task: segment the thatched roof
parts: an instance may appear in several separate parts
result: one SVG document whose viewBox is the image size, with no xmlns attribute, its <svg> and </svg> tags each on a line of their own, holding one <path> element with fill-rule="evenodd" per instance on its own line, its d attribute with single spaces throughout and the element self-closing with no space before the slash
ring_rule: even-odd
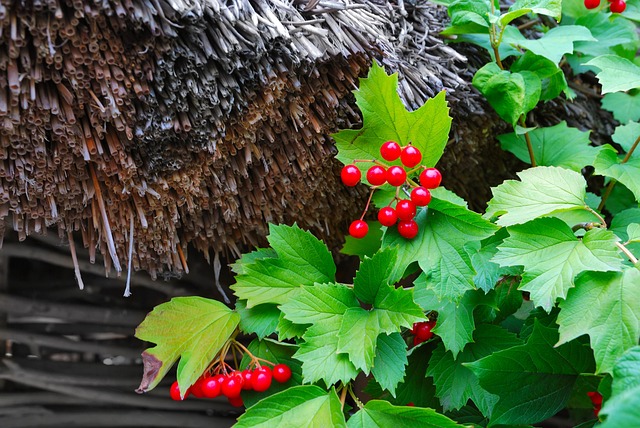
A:
<svg viewBox="0 0 640 428">
<path fill-rule="evenodd" d="M 374 58 L 401 74 L 401 92 L 408 106 L 415 107 L 445 87 L 451 100 L 469 100 L 456 91 L 469 89 L 454 64 L 464 58 L 437 38 L 445 13 L 426 2 L 406 8 L 386 2 L 362 1 L 211 0 L 197 1 L 166 0 L 31 0 L 0 5 L 0 217 L 22 237 L 56 227 L 61 237 L 71 237 L 71 231 L 80 231 L 84 247 L 104 253 L 107 269 L 124 270 L 129 258 L 130 235 L 133 230 L 132 268 L 148 270 L 154 277 L 161 272 L 178 273 L 187 269 L 183 254 L 188 242 L 204 252 L 237 254 L 264 239 L 268 222 L 297 222 L 337 242 L 357 207 L 351 201 L 363 191 L 344 188 L 338 183 L 330 132 L 359 123 L 351 92 Z"/>
</svg>

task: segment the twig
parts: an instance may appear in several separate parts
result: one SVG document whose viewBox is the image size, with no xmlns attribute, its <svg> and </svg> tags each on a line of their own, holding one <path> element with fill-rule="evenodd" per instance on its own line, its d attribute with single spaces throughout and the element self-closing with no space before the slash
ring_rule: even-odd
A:
<svg viewBox="0 0 640 428">
<path fill-rule="evenodd" d="M 107 244 L 109 248 L 109 252 L 115 268 L 118 273 L 122 271 L 117 255 L 110 225 L 100 187 L 93 165 L 90 162 L 88 165 L 91 177 L 94 185 L 95 195 L 100 209 L 103 222 L 104 231 L 106 236 Z"/>
<path fill-rule="evenodd" d="M 130 211 L 130 221 L 129 240 L 128 263 L 128 267 L 126 284 L 124 293 L 124 297 L 128 297 L 131 295 L 130 288 L 131 277 L 132 267 L 133 249 L 134 235 L 134 226 L 133 211 Z"/>
<path fill-rule="evenodd" d="M 69 245 L 70 250 L 73 263 L 75 276 L 80 290 L 84 290 L 84 284 L 82 278 L 77 256 L 75 245 L 72 232 L 69 226 L 67 230 Z"/>
<path fill-rule="evenodd" d="M 634 265 L 638 264 L 638 259 L 631 253 L 627 247 L 619 242 L 616 242 L 616 246 L 625 254 Z"/>
</svg>

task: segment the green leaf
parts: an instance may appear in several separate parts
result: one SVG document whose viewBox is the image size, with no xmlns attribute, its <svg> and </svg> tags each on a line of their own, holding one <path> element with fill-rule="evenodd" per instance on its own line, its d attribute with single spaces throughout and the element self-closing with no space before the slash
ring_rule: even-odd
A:
<svg viewBox="0 0 640 428">
<path fill-rule="evenodd" d="M 640 282 L 640 271 L 636 268 L 628 268 L 621 272 L 588 272 L 579 277 L 575 288 L 569 291 L 566 301 L 560 303 L 561 310 L 558 319 L 560 335 L 560 345 L 584 334 L 589 335 L 591 345 L 594 351 L 598 372 L 611 372 L 615 361 L 619 357 L 628 349 L 637 344 L 640 337 L 640 301 L 637 286 Z"/>
<path fill-rule="evenodd" d="M 236 310 L 240 317 L 239 328 L 245 333 L 250 334 L 255 333 L 261 339 L 275 332 L 277 328 L 280 316 L 280 310 L 273 304 L 263 304 L 255 306 L 252 308 L 246 308 L 246 301 L 239 299 L 236 303 Z"/>
<path fill-rule="evenodd" d="M 601 148 L 590 146 L 589 132 L 583 132 L 576 128 L 569 128 L 564 120 L 555 126 L 544 128 L 537 128 L 529 133 L 535 159 L 538 166 L 553 166 L 565 168 L 580 172 L 583 167 L 593 164 Z M 512 133 L 497 136 L 503 149 L 511 152 L 524 162 L 530 163 L 530 158 L 525 139 Z"/>
<path fill-rule="evenodd" d="M 602 86 L 602 94 L 612 92 L 625 91 L 640 87 L 640 68 L 631 61 L 616 55 L 606 55 L 597 57 L 585 64 L 596 67 L 601 70 L 596 76 Z"/>
<path fill-rule="evenodd" d="M 485 416 L 490 416 L 492 407 L 497 401 L 498 397 L 489 393 L 480 387 L 478 379 L 464 363 L 472 362 L 502 350 L 523 344 L 515 334 L 511 333 L 499 326 L 487 324 L 480 324 L 473 334 L 474 339 L 455 359 L 451 353 L 446 351 L 443 345 L 439 344 L 432 354 L 426 374 L 434 378 L 434 383 L 444 410 L 461 409 L 470 398 Z"/>
<path fill-rule="evenodd" d="M 337 159 L 347 165 L 355 159 L 380 159 L 379 149 L 382 142 L 393 140 L 404 146 L 410 142 L 423 153 L 422 164 L 432 168 L 440 158 L 447 142 L 452 119 L 449 115 L 444 91 L 429 100 L 417 110 L 410 112 L 406 110 L 397 92 L 398 80 L 397 73 L 388 77 L 383 68 L 374 63 L 367 77 L 360 80 L 360 88 L 355 92 L 356 102 L 363 115 L 363 127 L 359 130 L 344 130 L 332 135 L 338 149 Z M 359 162 L 358 167 L 365 169 L 370 165 Z"/>
<path fill-rule="evenodd" d="M 622 163 L 616 152 L 612 147 L 607 145 L 601 150 L 594 163 L 595 174 L 601 175 L 615 179 L 629 189 L 633 194 L 636 200 L 640 200 L 640 180 L 637 179 L 640 177 L 640 156 L 631 156 L 626 163 Z"/>
<path fill-rule="evenodd" d="M 525 110 L 525 106 L 529 107 L 537 103 L 537 99 L 533 102 L 531 98 L 536 93 L 528 93 L 526 83 L 530 83 L 529 79 L 525 82 L 524 74 L 516 73 L 512 73 L 509 71 L 500 69 L 496 64 L 492 62 L 484 66 L 476 72 L 472 81 L 473 86 L 483 94 L 489 103 L 503 120 L 515 126 L 520 116 L 530 110 Z M 541 87 L 539 81 L 537 87 Z"/>
<path fill-rule="evenodd" d="M 636 223 L 640 218 L 640 208 L 633 208 L 622 211 L 615 216 L 611 222 L 610 226 L 610 230 L 616 234 L 622 241 L 626 241 L 630 238 L 627 232 L 628 227 L 632 224 Z"/>
<path fill-rule="evenodd" d="M 280 311 L 280 316 L 278 322 L 277 328 L 276 328 L 278 335 L 278 339 L 282 341 L 284 340 L 301 338 L 306 331 L 310 324 L 296 324 L 292 322 L 285 318 L 283 313 Z"/>
<path fill-rule="evenodd" d="M 509 270 L 502 268 L 497 264 L 491 261 L 492 257 L 497 253 L 497 246 L 502 243 L 503 239 L 508 236 L 505 228 L 499 230 L 496 234 L 482 241 L 480 249 L 471 256 L 472 264 L 477 273 L 473 280 L 475 284 L 486 293 L 493 289 L 501 276 L 509 272 Z"/>
<path fill-rule="evenodd" d="M 284 303 L 289 299 L 289 294 L 298 289 L 300 285 L 311 285 L 333 281 L 335 276 L 335 266 L 331 254 L 324 244 L 310 233 L 301 229 L 295 225 L 291 226 L 282 225 L 278 226 L 270 225 L 270 234 L 267 238 L 278 258 L 264 256 L 272 254 L 264 252 L 258 253 L 253 257 L 249 257 L 236 267 L 241 273 L 236 276 L 236 284 L 231 286 L 237 297 L 247 301 L 246 307 L 251 308 L 260 304 L 268 303 L 279 304 Z"/>
<path fill-rule="evenodd" d="M 464 364 L 478 377 L 481 387 L 491 393 L 499 396 L 499 400 L 494 406 L 489 426 L 524 424 L 533 424 L 546 419 L 564 408 L 579 374 L 593 371 L 593 362 L 590 349 L 575 341 L 566 344 L 559 347 L 554 347 L 558 337 L 556 329 L 544 327 L 537 321 L 526 344 L 496 352 L 475 362 Z"/>
<path fill-rule="evenodd" d="M 622 123 L 626 123 L 630 121 L 640 121 L 640 92 L 633 93 L 617 92 L 613 92 L 604 95 L 602 99 L 602 108 L 611 112 L 612 112 L 615 119 Z"/>
<path fill-rule="evenodd" d="M 209 364 L 235 330 L 240 320 L 239 315 L 220 302 L 199 297 L 177 297 L 154 308 L 136 329 L 135 336 L 141 340 L 156 343 L 154 347 L 145 350 L 142 355 L 144 366 L 143 379 L 137 391 L 146 392 L 154 388 L 164 377 L 173 364 L 180 358 L 178 367 L 177 378 L 181 391 L 185 391 L 202 375 Z"/>
<path fill-rule="evenodd" d="M 335 427 L 346 427 L 340 401 L 334 390 L 328 392 L 317 386 L 296 386 L 279 393 L 269 396 L 246 410 L 244 414 L 240 416 L 233 428 L 268 428 L 289 426 L 294 427 L 312 427 L 323 428 L 328 426 Z"/>
<path fill-rule="evenodd" d="M 369 231 L 365 237 L 357 239 L 349 235 L 346 237 L 346 241 L 340 252 L 349 255 L 356 255 L 362 258 L 365 256 L 371 257 L 380 249 L 383 232 L 380 224 L 376 221 L 369 221 L 367 223 L 369 227 Z"/>
<path fill-rule="evenodd" d="M 443 415 L 439 414 L 432 409 L 415 407 L 399 406 L 393 406 L 389 402 L 380 400 L 371 400 L 361 409 L 350 418 L 347 424 L 348 428 L 368 428 L 391 427 L 402 428 L 429 427 L 438 428 L 461 427 L 450 419 Z"/>
<path fill-rule="evenodd" d="M 541 81 L 542 89 L 540 99 L 544 101 L 556 98 L 561 92 L 567 88 L 567 83 L 563 71 L 559 68 L 557 64 L 542 56 L 534 54 L 532 51 L 526 51 L 525 54 L 518 58 L 515 63 L 511 66 L 510 70 L 514 72 L 530 71 L 536 74 Z"/>
<path fill-rule="evenodd" d="M 327 283 L 335 280 L 336 268 L 331 253 L 323 242 L 316 238 L 309 232 L 301 229 L 296 225 L 291 226 L 270 224 L 268 240 L 271 246 L 276 252 L 278 256 L 290 269 L 305 272 L 304 276 L 315 283 Z"/>
<path fill-rule="evenodd" d="M 242 255 L 240 259 L 236 260 L 236 262 L 230 265 L 232 271 L 237 274 L 241 274 L 245 273 L 244 268 L 245 266 L 253 263 L 258 260 L 268 258 L 277 258 L 277 253 L 271 248 L 261 248 L 252 252 L 246 253 Z"/>
<path fill-rule="evenodd" d="M 597 271 L 611 271 L 620 270 L 622 260 L 619 256 L 616 245 L 617 238 L 611 231 L 600 229 L 588 230 L 581 240 L 576 237 L 571 229 L 564 221 L 551 217 L 546 217 L 530 221 L 521 225 L 512 226 L 507 229 L 510 235 L 498 248 L 498 252 L 492 260 L 503 266 L 513 266 L 522 265 L 525 269 L 519 289 L 530 292 L 531 301 L 548 311 L 552 308 L 558 298 L 565 298 L 569 289 L 573 286 L 573 280 L 579 273 L 586 270 Z"/>
<path fill-rule="evenodd" d="M 359 304 L 352 289 L 340 284 L 319 284 L 313 287 L 300 287 L 293 297 L 286 303 L 279 307 L 286 319 L 298 324 L 303 324 L 318 323 L 331 320 L 342 317 L 349 308 L 359 307 Z"/>
<path fill-rule="evenodd" d="M 631 223 L 633 224 L 628 225 L 627 230 L 628 242 L 640 242 L 640 224 L 636 223 Z"/>
<path fill-rule="evenodd" d="M 474 310 L 482 300 L 483 292 L 476 290 L 471 290 L 466 293 L 458 304 L 450 300 L 439 300 L 435 291 L 431 288 L 427 288 L 422 281 L 426 277 L 423 274 L 416 282 L 414 293 L 416 302 L 422 306 L 426 311 L 431 310 L 437 311 L 438 317 L 436 325 L 432 331 L 441 338 L 444 345 L 447 350 L 451 351 L 454 357 L 469 343 L 473 340 L 473 333 L 475 326 L 473 314 Z"/>
<path fill-rule="evenodd" d="M 523 223 L 536 218 L 554 214 L 559 212 L 582 209 L 588 209 L 585 202 L 586 194 L 586 183 L 583 177 L 579 173 L 558 167 L 542 166 L 521 171 L 517 174 L 522 181 L 507 180 L 493 190 L 493 198 L 489 201 L 485 218 L 500 216 L 496 223 L 502 226 L 508 226 Z"/>
<path fill-rule="evenodd" d="M 476 273 L 473 268 L 468 250 L 469 244 L 489 237 L 498 229 L 495 225 L 483 219 L 480 215 L 452 202 L 433 198 L 427 210 L 422 210 L 415 219 L 419 226 L 418 236 L 411 240 L 407 240 L 399 235 L 395 228 L 387 230 L 383 239 L 383 247 L 398 246 L 398 265 L 404 267 L 417 260 L 424 271 L 433 274 L 440 279 L 437 288 L 440 297 L 445 298 L 459 299 L 467 290 L 475 288 L 473 280 Z"/>
<path fill-rule="evenodd" d="M 562 0 L 518 0 L 508 9 L 512 11 L 520 10 L 524 9 L 529 10 L 533 13 L 537 14 L 551 16 L 560 22 L 562 7 Z"/>
<path fill-rule="evenodd" d="M 488 2 L 480 2 L 472 0 L 459 0 L 451 2 L 448 8 L 448 12 L 451 18 L 450 25 L 441 34 L 455 34 L 478 33 L 483 33 L 488 32 L 489 24 L 488 17 L 490 14 L 490 10 Z"/>
<path fill-rule="evenodd" d="M 242 396 L 245 407 L 249 408 L 262 399 L 266 397 L 302 383 L 302 372 L 300 362 L 293 357 L 293 353 L 299 348 L 295 345 L 275 341 L 270 339 L 260 340 L 254 339 L 247 347 L 250 352 L 256 357 L 269 361 L 275 364 L 285 364 L 291 369 L 292 373 L 291 379 L 286 382 L 282 383 L 274 381 L 269 389 L 264 392 L 259 392 L 244 390 L 242 392 Z M 248 354 L 244 354 L 239 367 L 242 371 L 249 366 L 251 359 Z"/>
<path fill-rule="evenodd" d="M 591 32 L 585 27 L 577 25 L 561 25 L 550 30 L 538 39 L 520 39 L 514 42 L 518 45 L 538 55 L 545 57 L 555 64 L 559 63 L 565 54 L 573 53 L 574 49 L 574 43 L 580 41 L 588 41 L 595 42 L 596 40 L 591 34 Z M 503 42 L 511 43 L 510 39 Z"/>
<path fill-rule="evenodd" d="M 640 371 L 640 346 L 634 346 L 618 359 L 613 369 L 613 375 L 612 394 L 611 398 L 606 401 L 599 415 L 605 421 L 598 426 L 605 428 L 630 427 L 640 426 L 640 414 L 637 409 L 640 408 L 640 378 L 638 374 Z"/>
<path fill-rule="evenodd" d="M 371 372 L 381 387 L 389 391 L 393 397 L 396 395 L 396 386 L 405 378 L 405 367 L 408 363 L 407 354 L 407 346 L 402 336 L 398 333 L 393 333 L 388 335 L 382 334 L 378 336 L 376 350 L 373 365 Z"/>
<path fill-rule="evenodd" d="M 618 126 L 612 136 L 613 141 L 620 145 L 624 150 L 625 152 L 629 152 L 632 148 L 637 139 L 640 137 L 640 123 L 635 122 L 631 122 L 624 125 Z M 637 114 L 640 115 L 640 109 Z M 610 95 L 616 95 L 615 93 Z"/>
<path fill-rule="evenodd" d="M 353 281 L 355 295 L 364 303 L 372 304 L 375 300 L 381 290 L 385 290 L 402 278 L 402 271 L 396 268 L 397 256 L 397 249 L 394 247 L 388 247 L 377 252 L 371 257 L 365 257 L 362 261 Z"/>
</svg>

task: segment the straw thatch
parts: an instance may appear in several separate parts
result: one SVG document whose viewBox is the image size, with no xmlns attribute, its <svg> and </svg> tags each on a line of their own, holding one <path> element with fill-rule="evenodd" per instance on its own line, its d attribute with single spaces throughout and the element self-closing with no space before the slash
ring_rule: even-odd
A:
<svg viewBox="0 0 640 428">
<path fill-rule="evenodd" d="M 490 183 L 467 171 L 483 169 L 481 154 L 490 160 L 494 179 L 507 173 L 508 168 L 491 153 L 500 151 L 491 138 L 496 121 L 488 120 L 479 97 L 470 88 L 471 71 L 462 55 L 438 38 L 447 14 L 429 2 L 395 3 L 372 0 L 1 0 L 0 11 L 0 217 L 23 237 L 54 227 L 62 237 L 68 237 L 75 257 L 72 232 L 79 231 L 92 260 L 101 251 L 107 270 L 125 271 L 130 259 L 134 270 L 145 269 L 153 276 L 188 271 L 185 254 L 188 243 L 208 255 L 235 254 L 264 241 L 268 222 L 296 222 L 335 244 L 341 240 L 347 224 L 361 208 L 362 189 L 347 189 L 339 183 L 335 150 L 328 135 L 341 127 L 357 126 L 360 120 L 351 93 L 374 59 L 400 74 L 400 92 L 408 107 L 415 108 L 444 88 L 460 127 L 454 127 L 454 143 L 442 165 L 451 186 L 473 201 L 485 202 Z M 456 164 L 467 163 L 464 173 L 455 173 Z M 0 220 L 0 237 L 5 224 Z"/>
</svg>

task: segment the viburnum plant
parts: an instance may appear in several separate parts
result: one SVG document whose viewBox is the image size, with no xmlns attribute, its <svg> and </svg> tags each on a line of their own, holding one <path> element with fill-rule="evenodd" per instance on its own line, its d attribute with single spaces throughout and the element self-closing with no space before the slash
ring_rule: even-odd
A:
<svg viewBox="0 0 640 428">
<path fill-rule="evenodd" d="M 236 427 L 273 427 L 286 420 L 288 426 L 409 427 L 528 427 L 565 409 L 581 427 L 640 427 L 640 205 L 640 156 L 636 151 L 640 138 L 640 67 L 636 66 L 638 0 L 629 0 L 624 14 L 613 14 L 605 8 L 587 9 L 582 0 L 550 0 L 519 0 L 503 10 L 496 1 L 462 0 L 448 2 L 451 24 L 444 34 L 485 47 L 493 60 L 479 70 L 472 82 L 514 131 L 498 138 L 502 147 L 532 166 L 496 187 L 484 214 L 471 211 L 464 200 L 440 185 L 441 175 L 435 166 L 445 150 L 451 123 L 444 91 L 414 111 L 407 111 L 397 93 L 397 78 L 374 64 L 354 95 L 363 116 L 363 127 L 334 133 L 343 184 L 353 186 L 366 180 L 372 192 L 364 211 L 377 206 L 377 214 L 355 220 L 342 252 L 361 258 L 352 283 L 338 283 L 333 255 L 321 241 L 297 226 L 270 225 L 269 246 L 246 254 L 234 263 L 236 308 L 201 297 L 178 297 L 155 308 L 137 329 L 138 338 L 157 344 L 143 353 L 145 369 L 139 393 L 153 389 L 178 361 L 172 398 L 226 396 L 232 404 L 247 407 Z M 558 97 L 573 98 L 564 73 L 596 72 L 603 92 L 602 105 L 619 122 L 610 145 L 592 146 L 588 132 L 561 123 L 548 128 L 529 127 L 526 114 L 542 102 Z M 526 15 L 539 26 L 531 39 L 512 23 Z M 586 190 L 589 174 L 605 183 L 596 193 Z M 256 337 L 246 348 L 236 339 L 239 333 Z M 354 379 L 366 378 L 366 403 Z M 416 223 L 411 233 L 403 232 L 402 221 Z"/>
</svg>

